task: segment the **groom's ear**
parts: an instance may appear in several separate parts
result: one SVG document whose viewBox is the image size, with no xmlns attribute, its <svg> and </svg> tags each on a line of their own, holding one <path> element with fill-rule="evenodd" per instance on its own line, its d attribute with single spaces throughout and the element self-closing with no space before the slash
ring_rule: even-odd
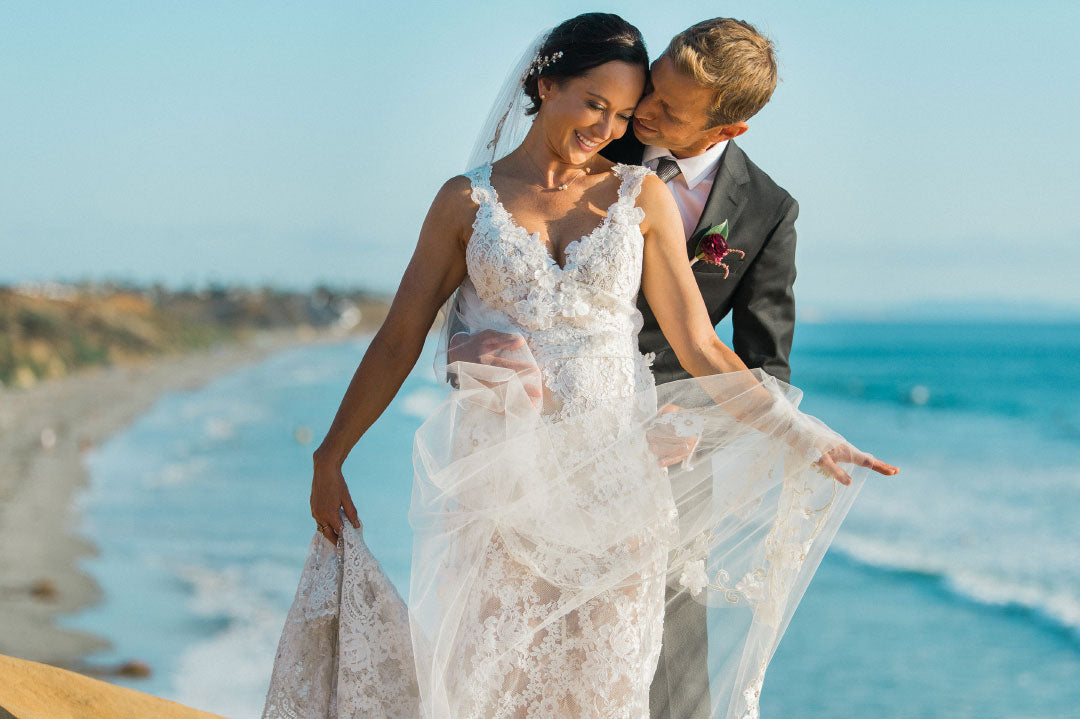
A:
<svg viewBox="0 0 1080 719">
<path fill-rule="evenodd" d="M 711 145 L 735 138 L 745 133 L 748 129 L 748 124 L 743 121 L 714 127 L 707 130 L 705 137 L 709 139 Z"/>
</svg>

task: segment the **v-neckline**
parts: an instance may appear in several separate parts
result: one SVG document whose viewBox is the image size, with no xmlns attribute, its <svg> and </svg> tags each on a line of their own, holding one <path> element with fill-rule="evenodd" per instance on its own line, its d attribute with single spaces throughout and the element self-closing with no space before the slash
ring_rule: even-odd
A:
<svg viewBox="0 0 1080 719">
<path fill-rule="evenodd" d="M 590 232 L 570 241 L 564 248 L 563 253 L 565 261 L 561 266 L 557 261 L 549 248 L 539 240 L 540 232 L 530 232 L 516 221 L 513 215 L 502 202 L 497 191 L 494 187 L 491 177 L 492 167 L 489 163 L 486 175 L 488 188 L 492 193 L 494 204 L 504 212 L 510 226 L 528 238 L 533 239 L 533 244 L 539 249 L 546 259 L 549 267 L 557 270 L 561 273 L 566 271 L 571 262 L 570 249 L 575 247 L 575 258 L 578 246 L 600 232 L 607 226 L 613 210 L 622 200 L 622 189 L 623 179 L 621 175 L 615 173 L 619 180 L 616 199 L 607 207 L 605 215 L 597 226 Z"/>
</svg>

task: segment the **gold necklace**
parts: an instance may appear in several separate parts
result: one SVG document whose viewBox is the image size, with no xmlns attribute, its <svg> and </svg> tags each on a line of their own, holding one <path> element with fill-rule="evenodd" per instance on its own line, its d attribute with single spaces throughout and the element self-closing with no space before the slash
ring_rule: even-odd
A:
<svg viewBox="0 0 1080 719">
<path fill-rule="evenodd" d="M 552 188 L 538 183 L 531 183 L 544 190 L 549 190 L 561 191 L 565 190 L 574 182 L 581 177 L 590 174 L 590 168 L 584 167 L 582 172 L 569 181 Z M 538 163 L 534 160 L 529 152 L 526 148 L 522 148 L 526 155 L 538 170 L 543 174 L 543 170 Z"/>
</svg>

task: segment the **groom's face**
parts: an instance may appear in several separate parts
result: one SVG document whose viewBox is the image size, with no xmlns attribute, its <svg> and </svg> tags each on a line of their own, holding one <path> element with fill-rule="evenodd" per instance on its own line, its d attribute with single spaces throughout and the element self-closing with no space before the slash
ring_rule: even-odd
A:
<svg viewBox="0 0 1080 719">
<path fill-rule="evenodd" d="M 690 157 L 700 154 L 716 143 L 745 131 L 746 123 L 737 123 L 740 127 L 708 127 L 708 115 L 714 96 L 713 90 L 699 84 L 679 71 L 665 53 L 652 64 L 650 81 L 634 112 L 634 133 L 643 144 L 668 148 L 677 157 Z"/>
</svg>

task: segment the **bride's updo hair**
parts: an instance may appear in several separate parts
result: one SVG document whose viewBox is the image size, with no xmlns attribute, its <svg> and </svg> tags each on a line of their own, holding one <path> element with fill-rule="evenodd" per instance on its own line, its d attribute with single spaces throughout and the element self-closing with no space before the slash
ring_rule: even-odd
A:
<svg viewBox="0 0 1080 719">
<path fill-rule="evenodd" d="M 524 78 L 524 90 L 531 103 L 525 114 L 536 114 L 541 104 L 538 87 L 539 77 L 546 77 L 559 80 L 571 79 L 583 75 L 591 69 L 612 61 L 620 61 L 640 66 L 646 74 L 648 70 L 648 55 L 640 30 L 616 14 L 592 12 L 582 14 L 565 21 L 553 29 L 537 54 L 540 61 L 560 53 L 557 58 L 541 66 L 537 62 L 532 66 L 534 71 Z"/>
</svg>

